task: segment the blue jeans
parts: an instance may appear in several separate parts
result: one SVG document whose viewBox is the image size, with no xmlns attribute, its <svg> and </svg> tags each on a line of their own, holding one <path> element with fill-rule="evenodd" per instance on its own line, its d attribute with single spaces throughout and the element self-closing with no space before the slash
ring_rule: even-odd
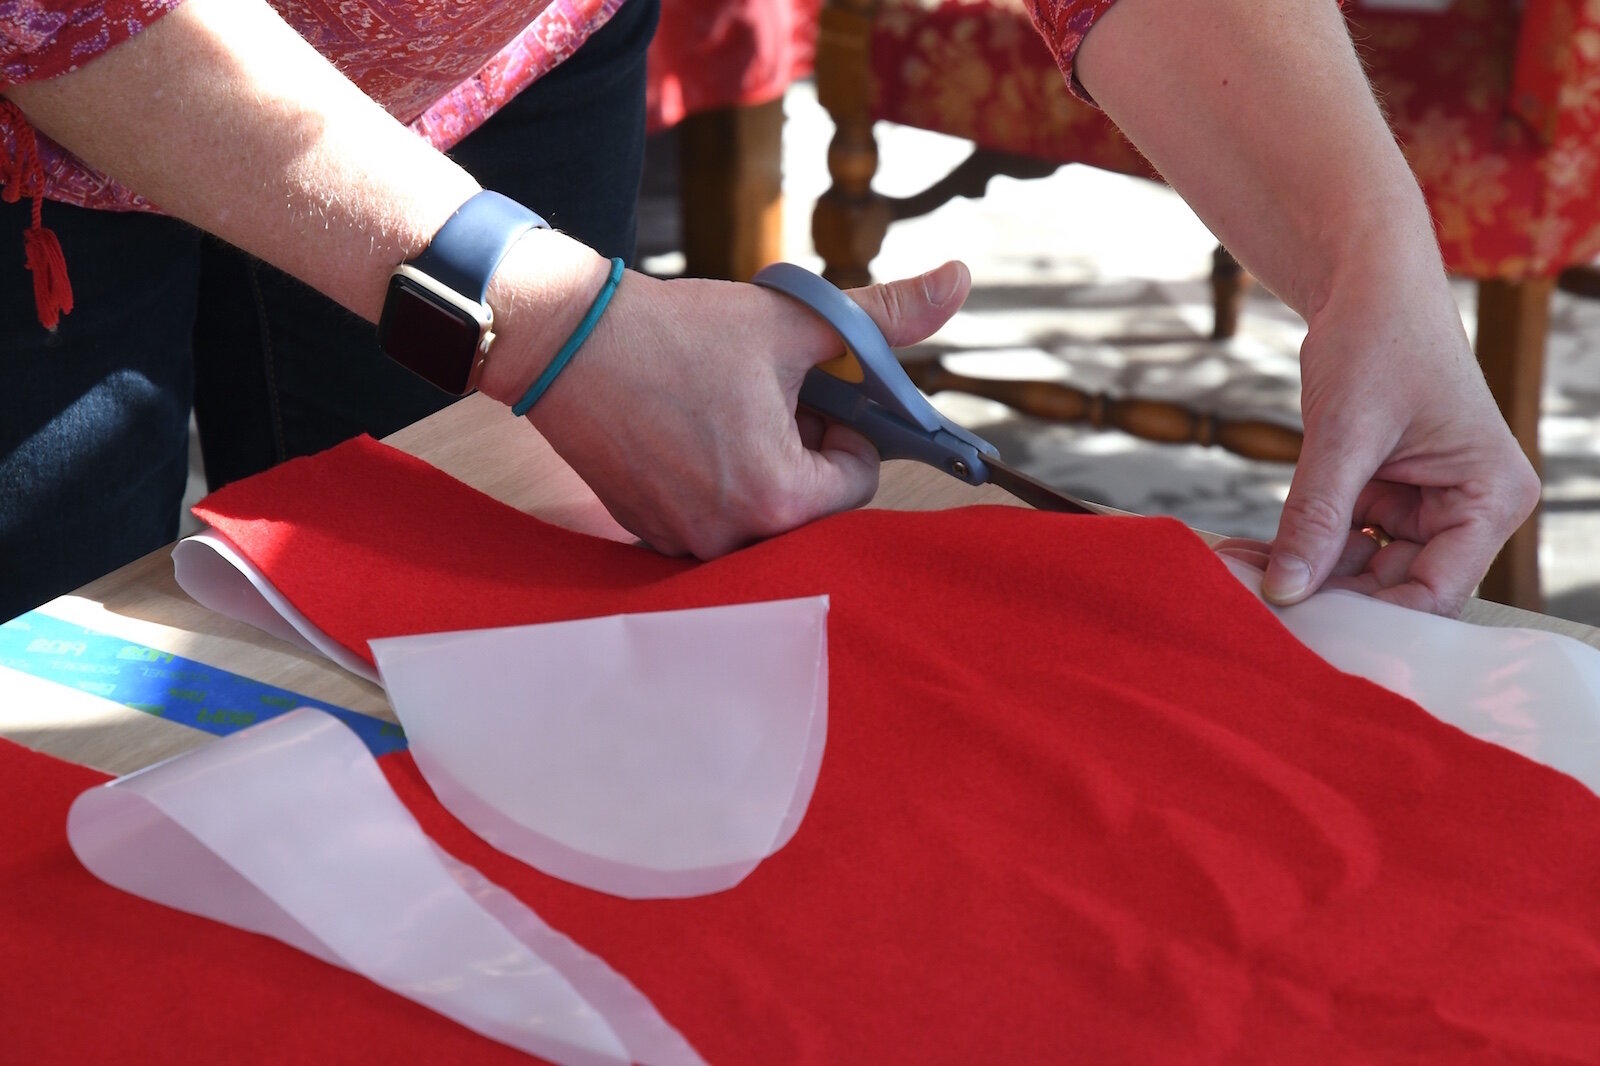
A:
<svg viewBox="0 0 1600 1066">
<path fill-rule="evenodd" d="M 212 489 L 295 456 L 314 453 L 360 433 L 385 435 L 454 401 L 380 354 L 372 326 L 294 279 L 174 219 L 45 205 L 44 221 L 62 241 L 76 304 L 53 335 L 38 324 L 20 246 L 30 206 L 0 204 L 0 620 L 13 616 L 174 540 L 188 468 L 188 429 L 191 407 L 199 429 L 207 479 Z M 660 0 L 630 0 L 568 60 L 515 99 L 450 153 L 482 183 L 531 206 L 557 227 L 611 256 L 633 259 L 644 136 L 645 59 Z"/>
</svg>

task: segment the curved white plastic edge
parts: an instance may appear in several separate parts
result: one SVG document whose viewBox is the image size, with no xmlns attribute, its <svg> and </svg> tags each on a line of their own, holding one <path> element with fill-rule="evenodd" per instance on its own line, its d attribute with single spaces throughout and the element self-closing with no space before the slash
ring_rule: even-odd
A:
<svg viewBox="0 0 1600 1066">
<path fill-rule="evenodd" d="M 488 843 L 554 876 L 626 898 L 680 898 L 730 889 L 794 836 L 816 785 L 827 733 L 827 597 L 811 598 L 373 640 L 370 645 L 417 764 L 443 804 Z"/>
<path fill-rule="evenodd" d="M 1600 795 L 1600 651 L 1572 638 L 1542 630 L 1481 626 L 1420 612 L 1344 590 L 1325 590 L 1289 608 L 1269 606 L 1301 642 L 1340 670 L 1363 677 L 1413 700 L 1438 718 L 1474 736 L 1509 749 L 1572 776 Z M 1260 596 L 1261 569 L 1225 555 L 1222 559 L 1246 587 Z"/>
<path fill-rule="evenodd" d="M 68 814 L 68 839 L 83 865 L 102 880 L 141 897 L 283 941 L 328 962 L 352 970 L 491 1039 L 560 1064 L 701 1063 L 700 1057 L 623 976 L 547 925 L 520 901 L 436 848 L 394 794 L 366 748 L 348 728 L 319 710 L 302 708 L 79 795 Z"/>
<path fill-rule="evenodd" d="M 238 551 L 225 535 L 208 528 L 178 542 L 172 549 L 175 579 L 180 588 L 202 606 L 256 627 L 309 651 L 320 653 L 344 669 L 375 683 L 380 683 L 377 673 L 369 664 L 329 637 L 288 601 L 264 575 Z"/>
<path fill-rule="evenodd" d="M 749 605 L 566 623 L 373 640 L 369 646 L 388 663 L 377 672 L 314 625 L 223 535 L 207 528 L 173 547 L 175 579 L 200 604 L 326 656 L 342 667 L 386 687 L 419 767 L 444 804 L 494 846 L 559 878 L 628 898 L 677 898 L 732 888 L 794 835 L 814 790 L 826 734 L 826 597 L 786 602 L 787 606 Z M 572 645 L 593 640 L 599 643 L 578 655 Z"/>
</svg>

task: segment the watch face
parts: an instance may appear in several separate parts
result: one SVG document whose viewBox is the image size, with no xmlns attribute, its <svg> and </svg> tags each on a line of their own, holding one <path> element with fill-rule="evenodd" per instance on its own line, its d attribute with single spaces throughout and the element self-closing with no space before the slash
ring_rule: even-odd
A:
<svg viewBox="0 0 1600 1066">
<path fill-rule="evenodd" d="M 485 325 L 468 309 L 398 272 L 392 275 L 378 328 L 379 343 L 387 355 L 440 388 L 455 395 L 465 394 L 470 389 Z"/>
</svg>

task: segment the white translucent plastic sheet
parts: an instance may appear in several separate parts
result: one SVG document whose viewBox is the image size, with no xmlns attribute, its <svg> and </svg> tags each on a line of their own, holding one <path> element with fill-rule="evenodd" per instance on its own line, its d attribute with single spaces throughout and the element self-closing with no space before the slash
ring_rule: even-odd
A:
<svg viewBox="0 0 1600 1066">
<path fill-rule="evenodd" d="M 1367 678 L 1418 703 L 1435 716 L 1477 737 L 1569 774 L 1600 795 L 1600 650 L 1563 635 L 1534 629 L 1481 626 L 1411 610 L 1351 592 L 1327 589 L 1292 607 L 1271 609 L 1300 641 L 1338 669 Z M 1260 596 L 1261 569 L 1225 555 L 1222 560 L 1248 588 Z"/>
<path fill-rule="evenodd" d="M 276 588 L 225 536 L 208 528 L 180 541 L 172 550 L 175 580 L 181 589 L 203 607 L 254 626 L 303 649 L 322 654 L 341 667 L 368 680 L 378 682 L 377 674 L 367 662 L 330 638 L 301 613 Z"/>
<path fill-rule="evenodd" d="M 492 1039 L 562 1064 L 699 1063 L 701 1058 L 624 977 L 543 922 L 521 902 L 435 848 L 396 796 L 358 737 L 320 710 L 300 709 L 80 795 L 69 812 L 68 837 L 81 862 L 98 877 L 135 895 L 280 940 L 379 983 Z"/>
<path fill-rule="evenodd" d="M 371 649 L 418 766 L 444 805 L 490 844 L 540 869 L 578 884 L 629 898 L 693 896 L 731 888 L 793 836 L 817 781 L 826 733 L 827 678 L 826 597 L 608 617 L 570 622 L 372 640 Z"/>
<path fill-rule="evenodd" d="M 817 778 L 826 732 L 826 597 L 370 641 L 380 672 L 334 642 L 304 616 L 221 534 L 208 529 L 179 543 L 173 552 L 176 581 L 196 602 L 317 652 L 385 687 L 419 767 L 442 802 L 484 840 L 556 877 L 629 898 L 683 897 L 729 889 L 791 838 L 803 816 Z"/>
<path fill-rule="evenodd" d="M 1537 630 L 1474 626 L 1405 610 L 1351 593 L 1323 592 L 1292 609 L 1273 609 L 1302 642 L 1338 668 L 1367 678 L 1421 704 L 1433 714 L 1471 733 L 1573 775 L 1600 793 L 1600 650 L 1571 639 Z M 194 552 L 212 555 L 209 565 L 179 566 L 179 584 L 204 604 L 275 632 L 274 623 L 257 621 L 282 596 L 213 530 L 180 544 L 174 553 L 194 541 Z M 1238 577 L 1259 594 L 1260 571 L 1239 560 L 1224 557 Z M 328 640 L 295 613 L 285 615 L 313 647 Z M 185 571 L 234 588 L 230 596 L 200 588 Z M 212 572 L 224 565 L 237 568 L 246 576 L 227 578 Z M 261 603 L 246 605 L 251 588 L 261 596 Z"/>
</svg>

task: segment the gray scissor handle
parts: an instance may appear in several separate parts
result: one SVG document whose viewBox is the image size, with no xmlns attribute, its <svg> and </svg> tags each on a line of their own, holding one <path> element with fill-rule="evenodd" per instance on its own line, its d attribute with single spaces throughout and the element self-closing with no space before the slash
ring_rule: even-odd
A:
<svg viewBox="0 0 1600 1066">
<path fill-rule="evenodd" d="M 883 459 L 911 459 L 937 467 L 970 484 L 981 484 L 989 479 L 984 456 L 998 456 L 993 445 L 941 415 L 911 381 L 870 315 L 840 290 L 816 274 L 792 263 L 776 263 L 761 269 L 752 280 L 756 284 L 787 294 L 809 307 L 838 333 L 861 371 L 862 381 L 852 382 L 816 367 L 807 374 L 800 391 L 800 403 L 822 415 L 851 427 L 873 442 Z"/>
</svg>

